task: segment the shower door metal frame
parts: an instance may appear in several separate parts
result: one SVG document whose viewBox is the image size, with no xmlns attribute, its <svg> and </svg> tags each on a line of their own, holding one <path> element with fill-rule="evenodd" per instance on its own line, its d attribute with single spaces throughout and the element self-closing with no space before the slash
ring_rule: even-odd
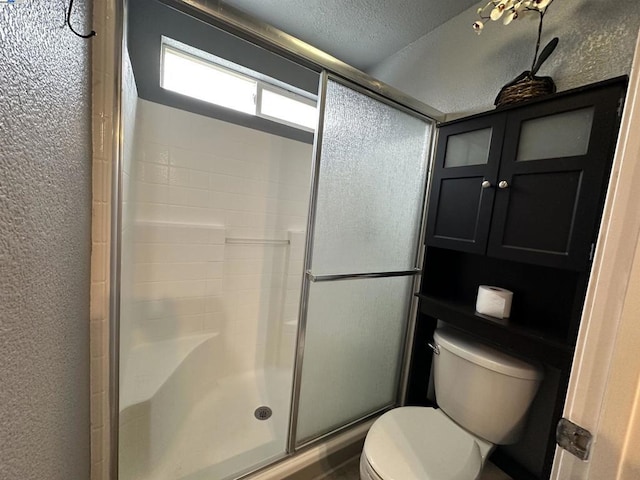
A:
<svg viewBox="0 0 640 480">
<path fill-rule="evenodd" d="M 217 0 L 158 0 L 168 6 L 295 62 L 321 74 L 319 98 L 319 127 L 314 138 L 314 167 L 311 197 L 315 201 L 318 160 L 321 148 L 322 122 L 328 77 L 360 92 L 426 121 L 430 126 L 431 132 L 422 213 L 415 269 L 403 272 L 368 273 L 356 274 L 360 279 L 387 276 L 391 273 L 414 276 L 413 291 L 417 291 L 421 276 L 419 268 L 424 250 L 423 246 L 427 192 L 431 177 L 431 166 L 436 135 L 435 128 L 438 122 L 444 120 L 443 113 L 302 41 Z M 121 205 L 122 189 L 123 133 L 122 107 L 122 71 L 126 38 L 127 0 L 114 0 L 115 31 L 112 45 L 114 54 L 113 99 L 113 114 L 114 128 L 112 157 L 110 267 L 108 283 L 110 292 L 109 311 L 109 433 L 108 472 L 111 480 L 118 480 L 119 392 L 120 367 L 119 362 L 120 343 L 121 235 L 122 210 Z M 409 310 L 409 317 L 406 327 L 405 351 L 401 367 L 396 404 L 403 404 L 405 395 L 417 305 L 417 300 L 413 296 Z M 266 465 L 260 466 L 245 474 L 242 478 L 266 469 L 296 453 L 295 435 L 289 434 L 287 450 L 280 459 L 273 459 Z M 362 423 L 390 407 L 385 408 L 307 442 L 306 446 L 337 434 L 348 428 Z M 307 289 L 311 278 L 304 268 L 303 290 Z M 301 324 L 298 332 L 297 355 L 300 348 L 304 349 L 304 339 L 300 340 Z M 315 281 L 338 280 L 324 275 Z M 293 374 L 297 377 L 297 361 Z M 289 433 L 295 425 L 290 422 Z"/>
<path fill-rule="evenodd" d="M 318 282 L 379 278 L 414 276 L 412 288 L 413 294 L 417 291 L 422 274 L 421 265 L 424 252 L 424 238 L 427 196 L 434 145 L 435 124 L 433 119 L 393 100 L 343 78 L 333 72 L 322 70 L 318 99 L 318 122 L 314 140 L 312 176 L 305 249 L 304 272 L 300 302 L 294 371 L 287 452 L 291 454 L 366 421 L 404 402 L 410 358 L 410 348 L 413 343 L 412 320 L 417 312 L 417 298 L 412 295 L 405 325 L 403 348 L 401 355 L 399 376 L 395 401 L 377 410 L 325 433 L 315 436 L 298 445 L 296 435 L 298 422 L 299 404 L 306 333 L 310 284 Z M 419 227 L 413 268 L 408 270 L 377 272 L 360 272 L 347 274 L 315 275 L 311 273 L 317 204 L 319 176 L 321 164 L 327 89 L 329 80 L 351 89 L 363 95 L 424 121 L 428 130 L 427 135 L 425 175 L 426 180 L 422 193 Z"/>
<path fill-rule="evenodd" d="M 120 310 L 121 288 L 122 214 L 122 200 L 123 182 L 122 173 L 124 142 L 122 102 L 123 68 L 127 26 L 127 0 L 114 0 L 114 21 L 115 29 L 113 37 L 113 93 L 112 103 L 113 123 L 111 179 L 110 229 L 108 294 L 109 298 L 109 309 L 108 316 L 109 322 L 108 367 L 109 383 L 108 402 L 109 420 L 108 424 L 109 434 L 108 438 L 109 450 L 105 460 L 108 464 L 107 472 L 111 480 L 119 480 L 119 447 L 120 363 Z"/>
</svg>

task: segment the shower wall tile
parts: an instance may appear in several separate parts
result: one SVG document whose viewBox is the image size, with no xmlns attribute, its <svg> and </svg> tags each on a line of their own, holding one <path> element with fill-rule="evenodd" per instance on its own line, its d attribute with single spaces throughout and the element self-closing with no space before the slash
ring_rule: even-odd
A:
<svg viewBox="0 0 640 480">
<path fill-rule="evenodd" d="M 145 101 L 138 100 L 135 152 L 129 171 L 124 217 L 131 218 L 132 240 L 129 268 L 132 272 L 131 309 L 132 348 L 141 343 L 209 332 L 220 333 L 228 360 L 225 364 L 227 374 L 278 365 L 283 358 L 288 367 L 292 361 L 300 293 L 310 181 L 312 148 L 308 145 Z M 289 239 L 290 245 L 225 244 L 226 239 Z"/>
<path fill-rule="evenodd" d="M 144 198 L 150 202 L 156 204 L 165 204 L 169 203 L 170 193 L 170 188 L 167 184 L 162 185 L 145 183 L 140 183 L 138 189 L 139 187 L 139 194 L 141 198 Z"/>
<path fill-rule="evenodd" d="M 169 164 L 169 160 L 170 154 L 169 147 L 165 145 L 157 143 L 150 142 L 145 146 L 147 147 L 139 152 L 141 155 L 140 160 L 146 162 L 157 163 L 155 164 L 165 165 Z"/>
<path fill-rule="evenodd" d="M 206 331 L 219 332 L 222 327 L 222 315 L 215 313 L 217 314 L 208 314 L 203 317 L 203 329 Z"/>
<path fill-rule="evenodd" d="M 224 312 L 223 304 L 223 300 L 221 296 L 216 297 L 215 295 L 211 297 L 207 297 L 205 301 L 205 313 L 211 313 L 220 314 Z"/>
</svg>

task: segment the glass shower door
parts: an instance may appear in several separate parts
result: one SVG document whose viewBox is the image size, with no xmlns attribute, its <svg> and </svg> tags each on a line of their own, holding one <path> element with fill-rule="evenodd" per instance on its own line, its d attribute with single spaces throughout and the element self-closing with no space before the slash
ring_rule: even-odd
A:
<svg viewBox="0 0 640 480">
<path fill-rule="evenodd" d="M 298 348 L 296 388 L 292 418 L 292 448 L 299 447 L 360 419 L 396 404 L 412 291 L 415 278 L 427 171 L 427 161 L 431 130 L 429 122 L 398 106 L 325 76 L 323 88 L 324 110 L 321 133 L 316 148 L 315 197 L 309 229 L 301 326 Z"/>
</svg>

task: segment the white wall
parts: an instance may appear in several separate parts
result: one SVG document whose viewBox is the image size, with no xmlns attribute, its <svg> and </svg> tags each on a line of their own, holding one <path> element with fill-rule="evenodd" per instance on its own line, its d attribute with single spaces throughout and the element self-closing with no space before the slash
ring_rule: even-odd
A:
<svg viewBox="0 0 640 480">
<path fill-rule="evenodd" d="M 127 303 L 131 308 L 121 319 L 123 332 L 130 328 L 132 346 L 189 335 L 219 333 L 223 338 L 225 362 L 234 373 L 274 364 L 280 355 L 280 344 L 286 340 L 285 357 L 292 360 L 293 344 L 287 323 L 296 322 L 301 280 L 308 203 L 312 147 L 306 144 L 139 99 L 135 151 L 131 165 L 125 168 L 126 203 L 124 216 L 130 224 L 131 236 L 125 240 L 132 252 L 123 265 L 123 277 L 128 270 L 132 275 Z M 226 245 L 226 238 L 272 239 L 289 240 L 291 245 Z"/>
<path fill-rule="evenodd" d="M 472 31 L 471 25 L 477 19 L 476 6 L 469 9 L 390 57 L 371 70 L 372 75 L 413 96 L 446 114 L 492 109 L 495 97 L 502 86 L 523 71 L 530 69 L 537 30 L 536 15 L 522 17 L 508 26 L 489 21 L 480 37 Z M 550 6 L 545 21 L 542 44 L 557 36 L 560 40 L 559 46 L 538 74 L 553 76 L 560 91 L 629 73 L 637 34 L 640 25 L 640 3 L 636 0 L 558 0 Z"/>
</svg>

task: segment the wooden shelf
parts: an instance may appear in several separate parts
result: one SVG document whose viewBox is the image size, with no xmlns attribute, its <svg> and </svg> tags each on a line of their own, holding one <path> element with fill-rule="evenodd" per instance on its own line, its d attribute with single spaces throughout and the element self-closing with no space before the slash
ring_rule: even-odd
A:
<svg viewBox="0 0 640 480">
<path fill-rule="evenodd" d="M 537 331 L 533 329 L 518 325 L 516 323 L 480 314 L 475 311 L 475 306 L 458 303 L 422 294 L 416 294 L 420 300 L 419 309 L 422 314 L 432 317 L 464 330 L 478 337 L 503 349 L 509 350 L 515 355 L 533 359 L 564 370 L 570 367 L 574 350 L 573 347 L 564 343 L 552 333 Z"/>
</svg>

